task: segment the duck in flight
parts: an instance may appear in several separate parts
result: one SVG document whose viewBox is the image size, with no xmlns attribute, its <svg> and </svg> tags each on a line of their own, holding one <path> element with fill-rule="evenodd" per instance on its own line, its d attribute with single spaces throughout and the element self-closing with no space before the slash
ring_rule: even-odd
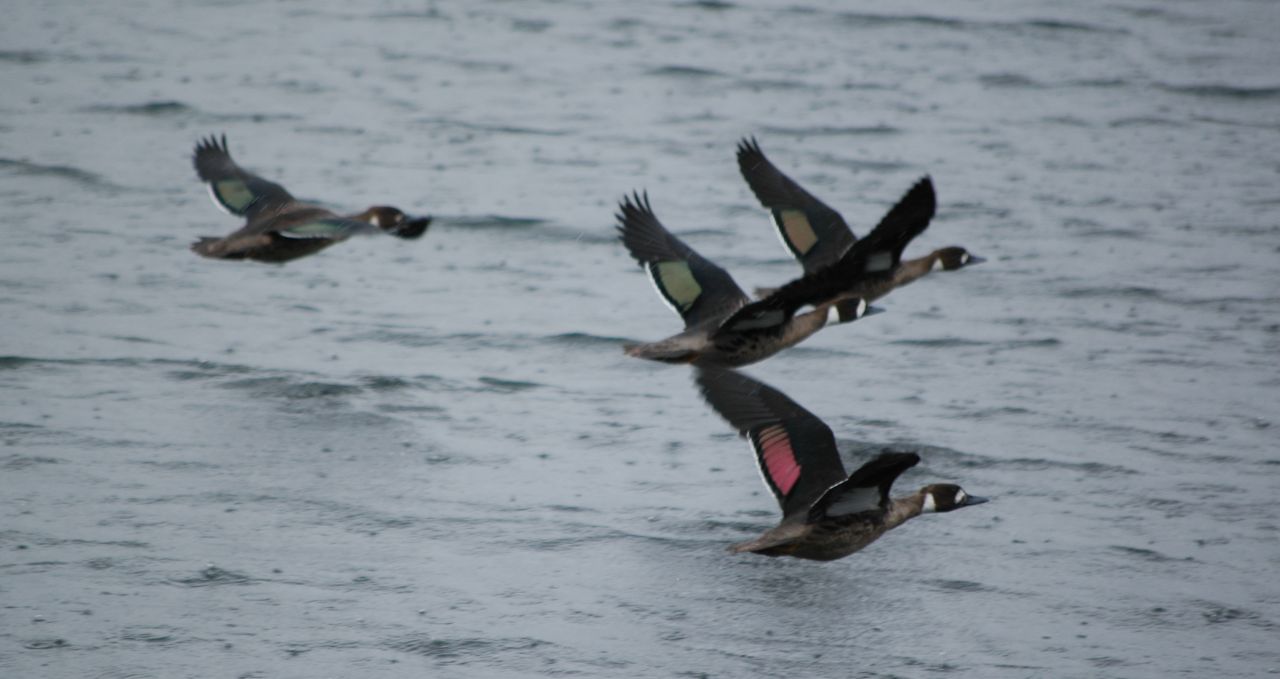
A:
<svg viewBox="0 0 1280 679">
<path fill-rule="evenodd" d="M 855 241 L 835 260 L 770 292 L 764 297 L 739 308 L 723 323 L 733 327 L 768 328 L 787 324 L 801 307 L 832 304 L 850 296 L 863 299 L 862 294 L 883 294 L 886 285 L 890 287 L 901 262 L 902 252 L 910 241 L 926 229 L 936 210 L 936 198 L 930 178 L 926 176 L 917 182 L 889 211 L 866 237 Z"/>
<path fill-rule="evenodd" d="M 929 484 L 908 495 L 890 498 L 890 488 L 898 476 L 920 461 L 915 453 L 885 451 L 848 475 L 840 459 L 832 431 L 825 423 L 777 390 L 731 370 L 699 369 L 695 378 L 707 403 L 751 443 L 762 478 L 782 508 L 782 522 L 754 539 L 731 546 L 729 551 L 827 561 L 842 558 L 862 549 L 896 527 L 921 514 L 946 512 L 987 502 L 953 484 Z"/>
<path fill-rule="evenodd" d="M 616 216 L 620 238 L 630 253 L 645 270 L 661 297 L 685 322 L 685 330 L 661 341 L 623 346 L 630 356 L 671 363 L 693 363 L 701 365 L 739 366 L 755 362 L 802 341 L 828 324 L 851 322 L 875 311 L 862 299 L 848 296 L 787 319 L 785 323 L 769 323 L 756 327 L 752 323 L 726 324 L 725 320 L 751 300 L 725 270 L 703 257 L 666 229 L 653 212 L 646 194 L 624 197 Z"/>
<path fill-rule="evenodd" d="M 395 207 L 373 206 L 358 214 L 342 216 L 322 207 L 298 201 L 286 189 L 241 168 L 232 160 L 224 134 L 220 139 L 210 137 L 199 142 L 195 149 L 193 161 L 199 178 L 206 183 L 215 204 L 230 214 L 245 218 L 246 222 L 242 228 L 222 238 L 203 237 L 191 246 L 192 250 L 205 257 L 224 259 L 248 259 L 267 262 L 283 262 L 312 254 L 356 234 L 369 233 L 386 233 L 405 239 L 416 239 L 424 233 L 431 221 L 430 217 L 411 218 Z"/>
<path fill-rule="evenodd" d="M 741 140 L 737 148 L 737 160 L 741 174 L 761 204 L 769 213 L 779 236 L 786 248 L 801 264 L 807 277 L 815 276 L 842 261 L 858 240 L 841 215 L 812 195 L 773 165 L 767 158 L 754 138 Z M 873 301 L 934 271 L 951 271 L 984 261 L 961 247 L 954 246 L 939 249 L 919 258 L 896 261 L 887 275 L 861 277 L 847 285 L 842 292 Z M 929 203 L 933 201 L 932 186 L 927 177 L 911 191 L 923 195 L 927 189 Z M 776 289 L 759 289 L 756 294 L 766 298 Z M 926 196 L 920 195 L 919 207 L 924 208 Z"/>
</svg>

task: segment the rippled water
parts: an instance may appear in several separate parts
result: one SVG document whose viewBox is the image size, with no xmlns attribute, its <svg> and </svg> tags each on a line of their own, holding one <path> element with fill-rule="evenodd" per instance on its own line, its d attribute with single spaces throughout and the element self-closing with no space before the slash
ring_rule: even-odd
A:
<svg viewBox="0 0 1280 679">
<path fill-rule="evenodd" d="M 75 3 L 18 1 L 0 27 L 0 192 L 6 212 L 0 270 L 0 673 L 12 677 L 689 676 L 1250 677 L 1279 672 L 1280 454 L 1280 275 L 1280 163 L 1280 14 L 1271 2 L 896 3 L 686 2 Z M 909 252 L 960 243 L 990 259 L 984 266 L 919 282 L 883 301 L 888 313 L 832 330 L 749 370 L 826 419 L 855 463 L 888 444 L 923 454 L 899 487 L 951 480 L 995 501 L 960 513 L 917 519 L 861 553 L 830 564 L 727 555 L 722 549 L 774 523 L 775 510 L 743 445 L 697 397 L 686 369 L 623 359 L 622 341 L 661 338 L 679 327 L 615 239 L 611 213 L 623 192 L 645 188 L 663 221 L 748 286 L 775 284 L 797 274 L 736 171 L 734 143 L 755 134 L 773 161 L 843 213 L 860 234 L 922 173 L 933 176 L 940 215 Z M 438 217 L 423 241 L 363 238 L 282 267 L 197 259 L 186 244 L 236 226 L 210 205 L 188 159 L 198 137 L 226 131 L 235 158 L 307 198 L 352 211 L 378 201 Z"/>
</svg>

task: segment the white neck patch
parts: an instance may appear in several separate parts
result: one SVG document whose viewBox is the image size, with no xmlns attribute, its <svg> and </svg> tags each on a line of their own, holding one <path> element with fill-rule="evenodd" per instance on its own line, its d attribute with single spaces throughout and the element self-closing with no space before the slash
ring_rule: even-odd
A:
<svg viewBox="0 0 1280 679">
<path fill-rule="evenodd" d="M 380 219 L 379 214 L 375 212 L 370 217 L 368 221 L 376 227 L 382 228 L 381 220 Z"/>
<path fill-rule="evenodd" d="M 931 267 L 931 271 L 939 271 L 944 269 L 944 265 L 941 257 L 936 257 Z"/>
<path fill-rule="evenodd" d="M 839 312 L 835 305 L 831 305 L 828 309 L 826 320 L 826 325 L 834 325 L 840 323 L 840 317 Z"/>
<path fill-rule="evenodd" d="M 836 305 L 832 304 L 828 309 L 826 320 L 826 325 L 831 325 L 860 319 L 866 314 L 868 307 L 868 301 L 864 298 L 859 298 L 857 307 L 852 318 L 842 321 L 841 317 Z"/>
<path fill-rule="evenodd" d="M 925 496 L 922 506 L 921 513 L 929 513 L 936 512 L 937 509 L 935 500 L 932 492 L 928 492 Z"/>
</svg>

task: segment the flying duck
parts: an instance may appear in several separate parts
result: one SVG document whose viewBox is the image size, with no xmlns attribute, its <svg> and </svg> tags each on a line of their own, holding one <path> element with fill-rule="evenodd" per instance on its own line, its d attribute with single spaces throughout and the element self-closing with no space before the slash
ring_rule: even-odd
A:
<svg viewBox="0 0 1280 679">
<path fill-rule="evenodd" d="M 889 211 L 866 237 L 854 242 L 834 261 L 771 291 L 764 297 L 741 307 L 724 321 L 724 326 L 766 328 L 784 326 L 804 306 L 819 306 L 837 303 L 848 296 L 863 299 L 864 294 L 884 294 L 878 290 L 893 280 L 899 268 L 902 252 L 912 239 L 926 229 L 936 210 L 936 199 L 931 180 L 926 176 L 917 182 Z"/>
<path fill-rule="evenodd" d="M 987 502 L 953 484 L 929 484 L 908 495 L 890 499 L 890 488 L 897 477 L 920 461 L 917 453 L 885 451 L 848 475 L 839 457 L 833 433 L 825 423 L 777 390 L 731 370 L 699 369 L 695 378 L 707 403 L 751 443 L 762 478 L 781 506 L 782 522 L 754 539 L 730 546 L 730 551 L 828 561 L 845 557 L 866 547 L 887 532 L 924 513 L 940 513 Z"/>
<path fill-rule="evenodd" d="M 685 330 L 661 341 L 625 345 L 624 350 L 629 356 L 671 363 L 693 363 L 701 365 L 739 366 L 755 362 L 802 341 L 828 324 L 850 322 L 875 311 L 862 298 L 846 297 L 828 304 L 819 304 L 814 310 L 790 317 L 783 323 L 768 323 L 757 326 L 750 323 L 726 324 L 725 320 L 751 300 L 725 270 L 703 257 L 667 230 L 652 211 L 647 195 L 625 196 L 616 215 L 620 237 L 628 251 L 646 271 L 660 296 L 685 322 Z"/>
<path fill-rule="evenodd" d="M 416 239 L 424 233 L 431 221 L 431 217 L 411 218 L 395 207 L 373 206 L 360 213 L 342 216 L 322 207 L 298 201 L 286 189 L 241 168 L 232 160 L 224 134 L 220 139 L 210 137 L 199 142 L 195 149 L 193 161 L 199 178 L 206 183 L 215 204 L 230 214 L 246 218 L 245 226 L 222 238 L 204 237 L 192 244 L 191 249 L 202 256 L 223 259 L 248 259 L 267 262 L 284 262 L 312 254 L 358 233 L 384 232 L 405 239 Z"/>
<path fill-rule="evenodd" d="M 774 166 L 767 158 L 754 138 L 741 140 L 737 148 L 737 161 L 742 175 L 764 208 L 768 210 L 779 237 L 790 254 L 798 260 L 807 275 L 815 274 L 839 261 L 857 239 L 840 214 L 826 205 Z M 848 293 L 872 301 L 933 271 L 950 271 L 985 261 L 961 247 L 953 246 L 936 250 L 922 257 L 900 261 L 889 276 L 863 279 L 861 283 L 850 287 Z M 757 294 L 763 297 L 773 293 L 773 289 L 758 289 Z"/>
</svg>

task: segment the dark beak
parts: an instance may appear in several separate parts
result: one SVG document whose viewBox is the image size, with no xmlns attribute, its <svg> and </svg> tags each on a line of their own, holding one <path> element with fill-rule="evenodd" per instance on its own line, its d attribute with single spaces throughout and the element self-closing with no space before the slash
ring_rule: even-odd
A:
<svg viewBox="0 0 1280 679">
<path fill-rule="evenodd" d="M 413 219 L 407 219 L 391 231 L 392 234 L 400 238 L 407 239 L 416 239 L 424 234 L 432 220 L 430 216 Z"/>
<path fill-rule="evenodd" d="M 863 314 L 863 318 L 873 315 L 878 314 L 883 312 L 885 310 L 883 308 L 874 306 L 868 306 L 865 310 Z"/>
<path fill-rule="evenodd" d="M 986 258 L 970 254 L 965 266 L 969 266 L 982 263 L 988 260 Z"/>
<path fill-rule="evenodd" d="M 957 506 L 962 507 L 986 503 L 990 500 L 987 498 L 970 495 L 966 495 L 964 501 Z"/>
</svg>

